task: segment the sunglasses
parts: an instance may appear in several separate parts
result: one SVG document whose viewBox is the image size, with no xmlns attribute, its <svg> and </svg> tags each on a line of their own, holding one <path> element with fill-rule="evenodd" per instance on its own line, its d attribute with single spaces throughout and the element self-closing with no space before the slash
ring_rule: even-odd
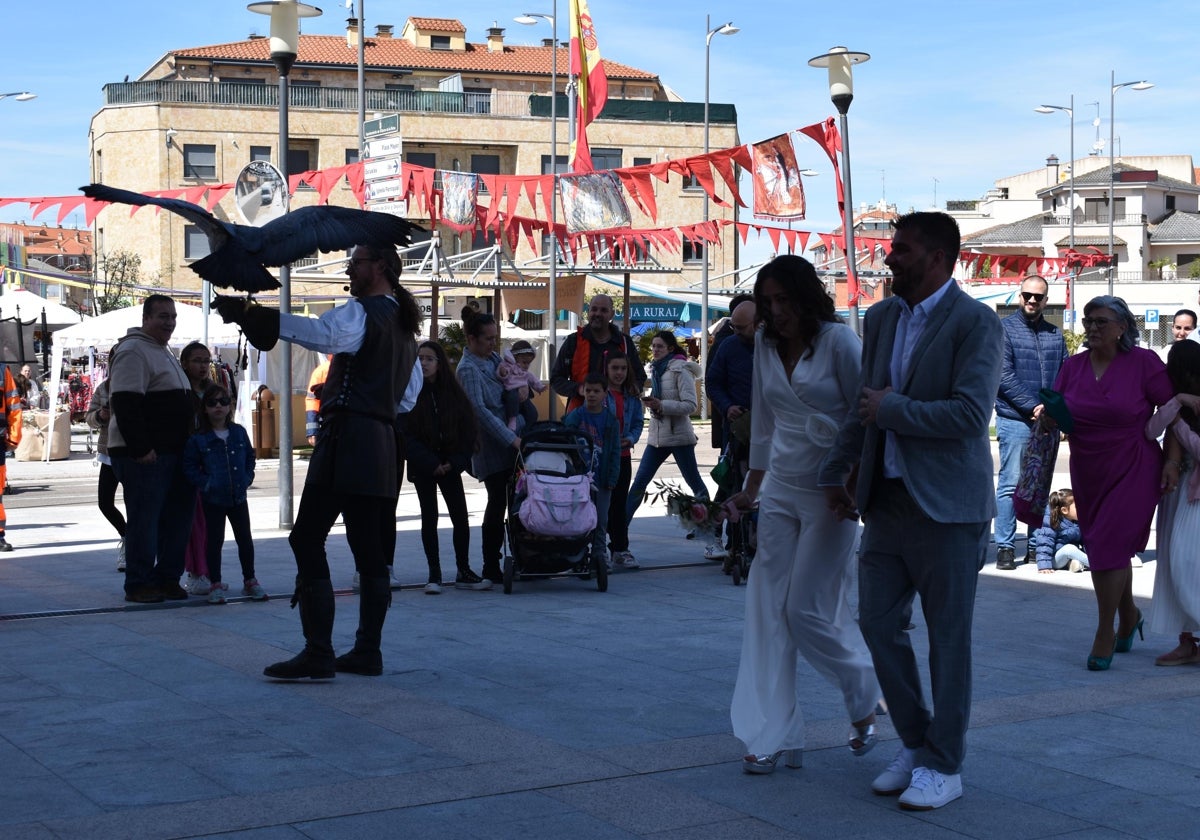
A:
<svg viewBox="0 0 1200 840">
<path fill-rule="evenodd" d="M 1085 329 L 1093 327 L 1102 328 L 1112 323 L 1116 323 L 1116 320 L 1105 318 L 1090 318 L 1086 317 L 1082 319 L 1082 324 Z"/>
<path fill-rule="evenodd" d="M 1040 302 L 1046 298 L 1046 294 L 1042 293 L 1021 292 L 1021 297 L 1027 302 Z"/>
<path fill-rule="evenodd" d="M 228 397 L 220 397 L 218 398 L 210 398 L 205 400 L 205 407 L 225 406 L 229 406 L 232 400 Z"/>
</svg>

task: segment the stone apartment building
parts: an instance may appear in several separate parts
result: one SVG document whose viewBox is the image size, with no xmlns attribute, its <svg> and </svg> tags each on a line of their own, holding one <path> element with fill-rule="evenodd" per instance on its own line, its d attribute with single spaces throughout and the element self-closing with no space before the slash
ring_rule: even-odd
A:
<svg viewBox="0 0 1200 840">
<path fill-rule="evenodd" d="M 505 43 L 504 29 L 492 24 L 483 42 L 471 42 L 460 20 L 410 16 L 398 36 L 382 24 L 364 42 L 365 116 L 399 113 L 405 162 L 431 168 L 503 175 L 541 175 L 551 172 L 549 98 L 554 45 L 522 46 Z M 135 80 L 104 85 L 104 103 L 91 122 L 89 140 L 93 180 L 141 192 L 232 183 L 244 165 L 255 159 L 278 159 L 278 82 L 265 37 L 253 35 L 244 40 L 168 51 Z M 357 82 L 358 28 L 352 19 L 344 35 L 300 35 L 298 57 L 290 73 L 288 171 L 293 173 L 339 166 L 359 160 Z M 603 44 L 610 93 L 606 108 L 587 131 L 596 170 L 625 167 L 697 155 L 703 152 L 703 103 L 681 102 L 655 73 L 610 60 L 620 45 Z M 143 256 L 143 271 L 176 290 L 198 289 L 200 280 L 186 266 L 206 253 L 206 241 L 178 215 L 146 209 L 132 215 L 122 208 L 102 211 L 95 228 L 97 254 L 127 248 Z M 648 276 L 649 281 L 679 287 L 697 283 L 705 255 L 714 276 L 735 268 L 739 241 L 730 225 L 722 229 L 722 247 L 655 253 L 667 272 Z M 672 173 L 669 183 L 655 182 L 659 219 L 654 223 L 630 202 L 634 228 L 669 227 L 701 221 L 703 191 Z M 568 56 L 565 46 L 557 47 L 558 171 L 566 171 L 568 126 L 566 99 Z M 732 105 L 710 105 L 710 147 L 715 150 L 739 145 L 736 114 Z M 484 235 L 459 234 L 441 225 L 442 248 L 451 255 L 488 243 Z M 292 282 L 297 304 L 342 290 L 340 277 L 327 283 Z M 536 259 L 541 252 L 523 236 L 509 254 L 517 265 Z M 330 193 L 330 204 L 358 206 L 345 180 Z M 302 187 L 292 197 L 293 208 L 317 202 L 316 192 Z M 213 212 L 237 222 L 231 191 Z M 515 214 L 545 218 L 545 212 L 522 197 Z M 710 218 L 735 220 L 737 209 L 712 203 Z M 410 202 L 409 218 L 428 223 L 420 208 Z M 322 255 L 322 263 L 341 255 Z"/>
</svg>

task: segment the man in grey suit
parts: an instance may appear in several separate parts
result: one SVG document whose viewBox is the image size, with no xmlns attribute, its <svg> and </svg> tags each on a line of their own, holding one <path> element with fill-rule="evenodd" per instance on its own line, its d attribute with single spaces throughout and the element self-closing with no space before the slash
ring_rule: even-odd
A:
<svg viewBox="0 0 1200 840">
<path fill-rule="evenodd" d="M 916 810 L 936 809 L 962 796 L 961 771 L 971 700 L 971 629 L 978 571 L 983 564 L 995 502 L 988 428 L 1000 374 L 1002 330 L 995 313 L 960 290 L 951 275 L 959 254 L 960 236 L 955 220 L 940 212 L 916 212 L 898 219 L 887 264 L 893 273 L 893 297 L 872 306 L 865 318 L 860 401 L 847 417 L 819 475 L 830 508 L 841 518 L 862 515 L 865 525 L 860 556 L 860 623 L 895 727 L 904 744 L 893 761 L 871 786 L 878 795 L 901 794 L 900 807 Z M 915 654 L 905 631 L 918 593 L 929 633 L 931 690 L 936 716 L 926 707 Z"/>
</svg>

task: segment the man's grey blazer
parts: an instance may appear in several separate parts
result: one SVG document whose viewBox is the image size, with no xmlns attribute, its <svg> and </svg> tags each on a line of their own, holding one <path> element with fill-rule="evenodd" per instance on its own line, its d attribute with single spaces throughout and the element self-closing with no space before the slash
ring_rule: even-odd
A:
<svg viewBox="0 0 1200 840">
<path fill-rule="evenodd" d="M 838 485 L 846 480 L 853 465 L 861 459 L 856 496 L 859 511 L 867 518 L 874 480 L 884 438 L 881 430 L 892 431 L 901 456 L 902 476 L 909 493 L 931 519 L 943 523 L 987 522 L 995 516 L 995 495 L 988 428 L 998 388 L 1002 356 L 1002 327 L 994 311 L 966 295 L 955 283 L 935 306 L 912 356 L 904 383 L 891 383 L 889 370 L 902 300 L 890 297 L 870 307 L 864 318 L 863 360 L 860 387 L 880 389 L 892 384 L 894 389 L 880 403 L 876 423 L 864 428 L 855 405 L 846 416 L 834 446 L 822 464 L 819 485 Z"/>
</svg>

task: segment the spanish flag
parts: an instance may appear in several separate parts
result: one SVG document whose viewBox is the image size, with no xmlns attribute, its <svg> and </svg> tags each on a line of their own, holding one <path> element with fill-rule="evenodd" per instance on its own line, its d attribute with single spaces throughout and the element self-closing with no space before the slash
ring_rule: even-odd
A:
<svg viewBox="0 0 1200 840">
<path fill-rule="evenodd" d="M 576 136 L 570 150 L 570 164 L 572 172 L 589 172 L 594 170 L 586 137 L 586 127 L 599 115 L 607 99 L 608 84 L 587 0 L 570 0 L 570 74 L 577 79 L 577 117 Z"/>
</svg>

